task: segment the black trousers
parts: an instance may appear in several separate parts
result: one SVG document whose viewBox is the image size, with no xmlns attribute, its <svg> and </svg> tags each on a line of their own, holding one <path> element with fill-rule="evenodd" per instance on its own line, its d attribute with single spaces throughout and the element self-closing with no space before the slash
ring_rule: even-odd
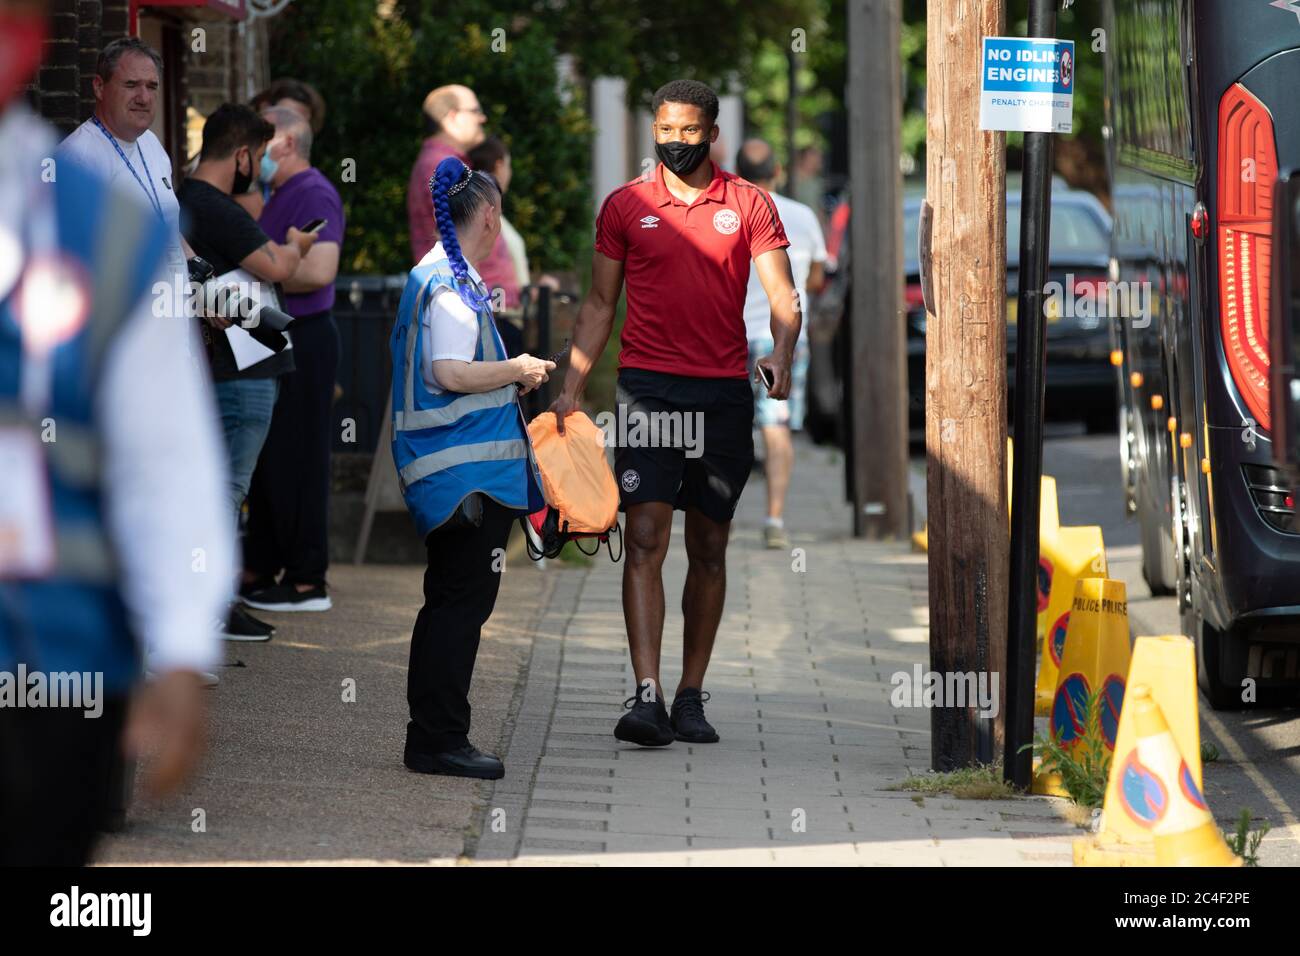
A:
<svg viewBox="0 0 1300 956">
<path fill-rule="evenodd" d="M 101 716 L 87 719 L 82 710 L 70 708 L 0 708 L 0 866 L 81 866 L 88 862 L 97 837 L 121 802 L 122 733 L 127 711 L 127 697 L 106 698 Z"/>
<path fill-rule="evenodd" d="M 490 500 L 485 500 L 482 525 L 477 528 L 446 528 L 433 530 L 426 539 L 428 563 L 424 581 L 424 601 L 413 630 L 408 671 L 408 701 L 410 713 L 405 747 L 416 752 L 437 753 L 467 745 L 471 713 L 468 697 L 482 627 L 492 614 L 499 588 L 505 548 L 515 513 Z"/>
<path fill-rule="evenodd" d="M 296 319 L 290 328 L 296 370 L 282 377 L 271 426 L 252 477 L 248 498 L 249 518 L 244 541 L 244 568 L 269 582 L 283 570 L 283 583 L 324 585 L 329 562 L 328 521 L 332 435 L 332 404 L 340 354 L 340 338 L 331 311 Z"/>
</svg>

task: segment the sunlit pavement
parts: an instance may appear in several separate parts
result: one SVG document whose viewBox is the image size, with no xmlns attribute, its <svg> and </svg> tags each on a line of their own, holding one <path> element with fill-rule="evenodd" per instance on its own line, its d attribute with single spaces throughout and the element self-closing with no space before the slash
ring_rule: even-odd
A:
<svg viewBox="0 0 1300 956">
<path fill-rule="evenodd" d="M 1068 864 L 1075 828 L 1061 817 L 1061 800 L 972 801 L 918 795 L 888 788 L 929 766 L 929 711 L 891 706 L 891 675 L 927 666 L 926 561 L 904 544 L 864 544 L 849 538 L 850 512 L 842 493 L 842 463 L 834 451 L 800 444 L 787 518 L 793 552 L 765 551 L 760 542 L 765 490 L 761 476 L 751 478 L 735 524 L 728 559 L 728 598 L 706 689 L 713 695 L 706 711 L 723 739 L 717 744 L 644 749 L 615 741 L 611 732 L 634 685 L 625 643 L 619 588 L 621 568 L 598 556 L 587 573 L 560 581 L 538 634 L 507 760 L 511 770 L 487 801 L 474 859 L 529 864 L 857 864 L 861 865 Z M 665 570 L 667 605 L 663 680 L 670 695 L 680 672 L 682 618 L 678 606 L 686 564 L 680 515 Z"/>
</svg>

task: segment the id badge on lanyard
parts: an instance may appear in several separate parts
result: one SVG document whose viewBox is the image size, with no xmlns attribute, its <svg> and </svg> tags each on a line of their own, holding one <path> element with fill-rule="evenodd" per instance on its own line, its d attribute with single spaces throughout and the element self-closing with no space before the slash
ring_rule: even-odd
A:
<svg viewBox="0 0 1300 956">
<path fill-rule="evenodd" d="M 59 254 L 56 223 L 51 194 L 43 190 L 28 218 L 28 258 L 10 300 L 9 310 L 20 331 L 22 346 L 19 399 L 26 422 L 39 422 L 47 415 L 50 406 L 54 349 L 79 331 L 88 317 L 90 302 L 88 283 L 75 263 Z M 0 580 L 48 576 L 56 562 L 56 550 L 47 457 L 37 434 L 30 424 L 0 425 L 0 474 L 5 476 L 6 492 L 0 499 Z"/>
</svg>

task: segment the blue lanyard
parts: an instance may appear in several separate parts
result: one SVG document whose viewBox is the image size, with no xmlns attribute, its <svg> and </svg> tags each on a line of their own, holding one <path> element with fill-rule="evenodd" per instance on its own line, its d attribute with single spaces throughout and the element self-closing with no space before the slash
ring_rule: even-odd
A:
<svg viewBox="0 0 1300 956">
<path fill-rule="evenodd" d="M 92 116 L 92 120 L 95 124 L 114 146 L 119 156 L 145 192 L 146 197 L 150 199 L 160 220 L 165 223 L 165 217 L 162 211 L 160 199 L 147 164 L 143 148 L 138 146 L 139 154 L 145 173 L 153 190 L 152 197 L 150 197 L 150 190 L 137 172 L 114 136 L 110 133 L 97 116 Z"/>
</svg>

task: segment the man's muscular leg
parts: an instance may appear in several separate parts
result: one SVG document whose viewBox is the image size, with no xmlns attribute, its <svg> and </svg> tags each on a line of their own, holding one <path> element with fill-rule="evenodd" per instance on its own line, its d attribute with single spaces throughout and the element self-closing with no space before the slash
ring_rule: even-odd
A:
<svg viewBox="0 0 1300 956">
<path fill-rule="evenodd" d="M 692 508 L 686 511 L 685 537 L 688 560 L 688 571 L 682 597 L 682 607 L 684 618 L 684 652 L 682 676 L 678 688 L 702 688 L 724 606 L 726 586 L 726 570 L 725 561 L 730 522 L 717 522 L 696 509 Z"/>
<path fill-rule="evenodd" d="M 623 607 L 630 653 L 638 689 L 647 678 L 653 679 L 657 694 L 662 698 L 662 685 L 660 679 L 660 663 L 665 604 L 662 576 L 662 566 L 669 545 L 673 514 L 673 505 L 663 502 L 646 502 L 627 506 L 625 535 L 626 554 L 622 586 Z"/>
</svg>

